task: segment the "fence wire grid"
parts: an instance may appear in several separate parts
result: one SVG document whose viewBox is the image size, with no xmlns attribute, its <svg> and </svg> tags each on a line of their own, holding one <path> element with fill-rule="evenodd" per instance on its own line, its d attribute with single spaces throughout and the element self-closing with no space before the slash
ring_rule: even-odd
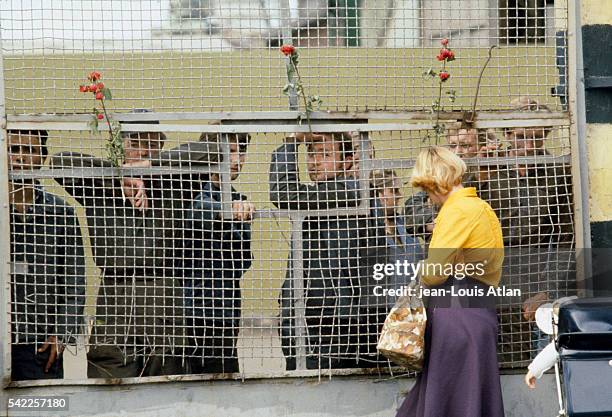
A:
<svg viewBox="0 0 612 417">
<path fill-rule="evenodd" d="M 191 0 L 163 1 L 137 0 L 75 1 L 10 0 L 1 3 L 7 111 L 11 113 L 78 113 L 90 110 L 89 102 L 73 88 L 92 67 L 103 72 L 106 84 L 114 90 L 116 111 L 147 107 L 159 111 L 253 111 L 286 109 L 286 98 L 280 93 L 287 80 L 284 60 L 277 48 L 283 43 L 296 45 L 301 50 L 300 69 L 306 90 L 323 98 L 323 110 L 428 110 L 437 94 L 437 84 L 423 81 L 423 73 L 434 65 L 440 39 L 448 38 L 458 60 L 449 63 L 451 87 L 458 92 L 456 102 L 447 104 L 450 109 L 464 108 L 472 102 L 480 68 L 488 55 L 488 47 L 499 46 L 481 84 L 481 104 L 487 109 L 509 109 L 508 101 L 499 97 L 529 95 L 554 109 L 562 109 L 565 103 L 550 95 L 552 87 L 558 96 L 565 97 L 567 5 L 564 1 L 526 0 L 264 0 Z"/>
<path fill-rule="evenodd" d="M 567 3 L 559 0 L 277 0 L 65 1 L 9 0 L 0 5 L 7 150 L 8 212 L 10 219 L 10 344 L 23 355 L 45 342 L 59 340 L 69 354 L 82 352 L 81 374 L 95 378 L 198 374 L 243 376 L 282 375 L 401 372 L 375 351 L 380 328 L 396 297 L 374 295 L 375 287 L 394 288 L 408 283 L 410 276 L 390 275 L 381 280 L 373 276 L 373 263 L 416 262 L 425 257 L 437 210 L 424 193 L 410 187 L 410 177 L 418 151 L 434 143 L 448 147 L 468 164 L 464 185 L 474 186 L 500 217 L 506 251 L 501 285 L 523 289 L 521 297 L 507 298 L 498 306 L 500 365 L 507 368 L 524 367 L 547 340 L 524 313 L 525 304 L 575 293 L 576 267 L 571 135 L 567 95 Z M 284 96 L 288 59 L 278 51 L 283 43 L 296 45 L 304 91 L 322 98 L 321 110 L 310 114 L 318 142 L 300 138 L 307 128 L 305 108 L 294 92 Z M 88 130 L 92 106 L 100 103 L 78 90 L 91 70 L 100 71 L 113 96 L 98 135 Z M 443 65 L 435 58 L 445 37 L 458 59 L 445 63 L 451 76 L 442 89 L 454 91 L 451 101 L 444 94 L 438 140 L 434 127 L 440 85 L 422 74 Z M 125 159 L 118 166 L 109 160 L 104 125 L 107 116 L 121 121 Z M 461 125 L 462 111 L 471 110 L 481 69 L 493 44 L 493 57 L 481 80 L 474 128 Z"/>
</svg>

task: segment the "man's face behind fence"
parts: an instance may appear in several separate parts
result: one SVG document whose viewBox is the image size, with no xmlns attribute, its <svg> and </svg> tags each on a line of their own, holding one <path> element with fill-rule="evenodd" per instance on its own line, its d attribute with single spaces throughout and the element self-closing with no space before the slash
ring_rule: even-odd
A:
<svg viewBox="0 0 612 417">
<path fill-rule="evenodd" d="M 242 146 L 234 141 L 229 144 L 230 156 L 230 168 L 231 180 L 237 179 L 240 174 L 246 158 L 246 146 Z"/>
<path fill-rule="evenodd" d="M 163 140 L 161 134 L 158 132 L 144 132 L 140 133 L 136 133 L 124 138 L 125 162 L 128 163 L 157 158 L 163 145 Z"/>
<path fill-rule="evenodd" d="M 549 132 L 544 128 L 516 128 L 506 130 L 505 133 L 506 138 L 510 143 L 509 155 L 513 157 L 524 157 L 536 155 L 541 152 L 544 146 L 544 140 Z"/>
<path fill-rule="evenodd" d="M 454 153 L 461 158 L 473 158 L 478 156 L 479 147 L 478 140 L 478 133 L 476 129 L 458 129 L 460 130 L 449 131 L 447 139 L 448 143 L 448 148 Z"/>
<path fill-rule="evenodd" d="M 316 140 L 308 145 L 307 164 L 309 176 L 313 182 L 320 182 L 334 179 L 343 174 L 347 164 L 342 152 L 340 143 L 334 140 L 331 135 L 316 135 Z"/>
<path fill-rule="evenodd" d="M 40 168 L 40 167 L 44 161 L 43 154 L 43 144 L 40 135 L 11 133 L 8 136 L 8 140 L 10 164 L 11 170 L 30 170 Z"/>
</svg>

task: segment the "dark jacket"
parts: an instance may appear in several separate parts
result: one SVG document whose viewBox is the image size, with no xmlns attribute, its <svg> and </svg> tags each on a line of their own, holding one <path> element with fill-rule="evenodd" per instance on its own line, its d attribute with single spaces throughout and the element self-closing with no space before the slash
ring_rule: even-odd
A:
<svg viewBox="0 0 612 417">
<path fill-rule="evenodd" d="M 479 187 L 480 198 L 488 202 L 494 210 L 501 222 L 504 239 L 504 246 L 513 247 L 534 245 L 547 246 L 550 242 L 554 219 L 550 214 L 549 210 L 547 190 L 536 183 L 532 183 L 526 178 L 520 176 L 514 167 L 501 167 L 491 174 L 490 178 Z"/>
<path fill-rule="evenodd" d="M 197 179 L 187 178 L 183 175 L 143 176 L 146 184 L 149 201 L 149 207 L 144 213 L 133 207 L 129 201 L 122 198 L 120 177 L 93 177 L 86 174 L 81 176 L 59 176 L 54 179 L 85 208 L 95 264 L 110 276 L 131 276 L 135 271 L 140 274 L 145 270 L 147 275 L 175 274 L 167 271 L 174 267 L 173 259 L 182 242 L 183 218 L 185 201 L 191 201 L 197 193 L 200 183 Z M 185 162 L 190 160 L 192 164 L 208 164 L 211 153 L 206 148 L 186 149 L 181 148 L 163 152 L 154 165 L 189 165 Z M 65 152 L 51 157 L 51 168 L 112 168 L 110 161 L 78 153 Z"/>
<path fill-rule="evenodd" d="M 522 183 L 541 188 L 545 191 L 549 215 L 551 219 L 552 229 L 550 233 L 551 241 L 556 244 L 567 247 L 573 247 L 575 242 L 573 219 L 573 192 L 571 170 L 571 166 L 560 164 L 542 165 L 529 166 L 525 176 L 521 177 Z M 552 156 L 547 150 L 542 150 L 541 154 L 545 156 Z"/>
<path fill-rule="evenodd" d="M 429 200 L 428 194 L 424 191 L 418 191 L 407 198 L 404 204 L 404 216 L 405 226 L 408 233 L 415 237 L 421 237 L 427 244 L 431 238 L 432 232 L 426 231 L 426 225 L 433 224 L 437 214 L 437 209 Z M 463 181 L 464 187 L 475 187 L 479 189 L 480 185 L 474 172 L 468 171 L 465 176 Z"/>
<path fill-rule="evenodd" d="M 352 343 L 352 336 L 357 335 L 360 322 L 359 309 L 362 281 L 361 272 L 363 268 L 362 264 L 368 244 L 368 225 L 366 216 L 346 215 L 305 217 L 302 229 L 304 285 L 304 295 L 306 307 L 307 337 L 307 353 L 313 355 L 308 362 L 308 368 L 317 368 L 319 364 L 313 357 L 321 355 L 326 358 L 325 363 L 331 357 L 353 359 L 358 351 L 357 343 Z M 360 200 L 359 184 L 357 180 L 342 177 L 310 185 L 300 183 L 298 173 L 296 144 L 284 144 L 273 153 L 270 169 L 270 198 L 273 204 L 281 209 L 300 210 L 323 210 L 347 207 L 358 207 Z M 292 242 L 292 251 L 288 261 L 286 277 L 280 295 L 281 339 L 290 370 L 289 358 L 295 355 L 295 330 L 293 248 L 296 242 Z"/>
<path fill-rule="evenodd" d="M 59 172 L 56 179 L 85 209 L 94 261 L 103 273 L 96 306 L 96 324 L 93 330 L 93 344 L 120 346 L 124 356 L 148 353 L 149 348 L 173 356 L 173 349 L 182 345 L 184 328 L 181 264 L 184 223 L 184 214 L 198 189 L 200 180 L 189 173 L 157 174 L 143 175 L 150 207 L 143 212 L 133 207 L 129 201 L 123 199 L 120 178 L 88 175 L 87 168 L 111 168 L 109 161 L 77 153 L 62 153 L 51 158 L 52 169 L 86 168 L 84 173 L 76 173 L 72 176 Z M 158 160 L 153 161 L 152 165 L 188 166 L 208 163 L 211 155 L 206 143 L 193 146 L 189 144 L 170 151 L 162 152 Z"/>
<path fill-rule="evenodd" d="M 185 305 L 188 316 L 228 322 L 229 327 L 238 327 L 241 310 L 240 279 L 252 264 L 251 243 L 251 223 L 222 219 L 221 189 L 209 181 L 204 185 L 201 193 L 196 196 L 192 209 L 186 213 L 185 240 Z M 247 200 L 245 196 L 232 189 L 232 201 Z"/>
<path fill-rule="evenodd" d="M 388 289 L 398 289 L 410 283 L 412 277 L 403 273 L 389 275 L 379 280 L 373 279 L 373 272 L 374 264 L 395 264 L 399 261 L 403 266 L 404 260 L 411 264 L 415 264 L 424 258 L 424 252 L 418 240 L 406 230 L 404 216 L 398 213 L 395 217 L 396 236 L 389 236 L 386 231 L 383 209 L 378 198 L 372 196 L 369 223 L 369 230 L 371 234 L 370 242 L 376 245 L 368 247 L 368 282 L 363 291 L 362 304 L 368 311 L 377 310 L 385 316 L 397 301 L 397 297 L 391 296 L 374 296 L 374 287 L 379 286 Z"/>
<path fill-rule="evenodd" d="M 27 208 L 25 216 L 11 209 L 11 241 L 12 291 L 12 343 L 42 343 L 50 336 L 57 336 L 58 340 L 67 343 L 75 342 L 75 336 L 83 333 L 83 311 L 85 300 L 85 262 L 82 238 L 78 222 L 73 209 L 60 198 L 37 187 L 33 204 Z"/>
</svg>

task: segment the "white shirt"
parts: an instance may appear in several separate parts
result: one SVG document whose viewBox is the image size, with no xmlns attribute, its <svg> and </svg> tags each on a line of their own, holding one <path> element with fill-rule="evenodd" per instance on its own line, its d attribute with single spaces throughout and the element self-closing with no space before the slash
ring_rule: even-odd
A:
<svg viewBox="0 0 612 417">
<path fill-rule="evenodd" d="M 551 342 L 536 356 L 528 368 L 536 378 L 540 379 L 543 373 L 552 367 L 558 361 L 559 355 L 555 347 L 555 343 Z"/>
</svg>

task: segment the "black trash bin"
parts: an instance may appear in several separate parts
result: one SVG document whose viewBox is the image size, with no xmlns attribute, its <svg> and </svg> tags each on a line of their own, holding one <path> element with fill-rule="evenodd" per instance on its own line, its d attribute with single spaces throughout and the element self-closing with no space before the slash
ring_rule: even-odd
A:
<svg viewBox="0 0 612 417">
<path fill-rule="evenodd" d="M 563 374 L 563 385 L 564 407 L 568 417 L 612 417 L 612 297 L 592 298 L 573 299 L 562 303 L 559 308 L 557 347 Z"/>
</svg>

